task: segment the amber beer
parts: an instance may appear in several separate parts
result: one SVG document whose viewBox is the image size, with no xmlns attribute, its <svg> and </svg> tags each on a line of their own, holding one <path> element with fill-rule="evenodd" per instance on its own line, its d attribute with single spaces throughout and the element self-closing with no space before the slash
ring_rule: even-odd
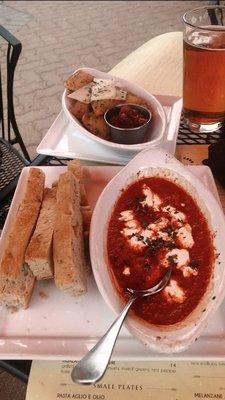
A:
<svg viewBox="0 0 225 400">
<path fill-rule="evenodd" d="M 211 124 L 225 120 L 225 31 L 216 27 L 210 26 L 210 31 L 203 31 L 195 30 L 189 31 L 184 40 L 184 80 L 183 85 L 184 107 L 184 116 L 193 123 L 205 125 L 206 124 Z"/>
</svg>

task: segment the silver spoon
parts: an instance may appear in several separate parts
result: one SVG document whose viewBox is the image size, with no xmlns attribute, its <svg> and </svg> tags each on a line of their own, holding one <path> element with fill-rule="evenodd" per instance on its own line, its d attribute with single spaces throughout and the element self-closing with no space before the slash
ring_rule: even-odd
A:
<svg viewBox="0 0 225 400">
<path fill-rule="evenodd" d="M 167 284 L 169 282 L 171 274 L 171 269 L 168 269 L 166 273 L 162 279 L 154 286 L 146 290 L 135 290 L 127 287 L 127 291 L 132 294 L 132 296 L 125 306 L 121 313 L 110 327 L 106 333 L 96 344 L 76 365 L 73 369 L 71 375 L 73 381 L 78 383 L 85 384 L 92 384 L 96 382 L 101 379 L 105 372 L 107 367 L 118 335 L 122 326 L 124 320 L 130 308 L 137 299 L 140 298 L 149 296 L 161 291 Z"/>
</svg>

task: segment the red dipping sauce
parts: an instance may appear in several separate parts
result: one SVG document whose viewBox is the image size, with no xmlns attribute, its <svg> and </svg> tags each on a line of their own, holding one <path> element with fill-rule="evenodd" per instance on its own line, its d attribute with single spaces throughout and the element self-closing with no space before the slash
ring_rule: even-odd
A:
<svg viewBox="0 0 225 400">
<path fill-rule="evenodd" d="M 147 298 L 138 300 L 133 307 L 135 314 L 147 322 L 158 325 L 171 325 L 182 321 L 196 308 L 208 288 L 212 273 L 214 261 L 214 251 L 212 235 L 205 218 L 195 201 L 183 188 L 167 179 L 156 177 L 151 177 L 138 180 L 123 191 L 114 208 L 109 224 L 107 239 L 107 249 L 110 271 L 119 294 L 125 302 L 129 296 L 126 291 L 127 287 L 138 289 L 145 289 L 152 286 L 165 275 L 167 268 L 171 265 L 172 271 L 170 282 L 161 292 Z"/>
<path fill-rule="evenodd" d="M 110 116 L 107 121 L 112 125 L 116 127 L 129 129 L 139 127 L 147 123 L 148 119 L 147 117 L 143 115 L 140 111 L 130 106 L 124 105 L 119 110 L 118 114 Z"/>
</svg>

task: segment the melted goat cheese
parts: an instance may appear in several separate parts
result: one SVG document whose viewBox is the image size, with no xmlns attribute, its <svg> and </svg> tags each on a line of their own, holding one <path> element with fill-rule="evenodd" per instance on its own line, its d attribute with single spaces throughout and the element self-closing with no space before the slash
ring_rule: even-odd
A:
<svg viewBox="0 0 225 400">
<path fill-rule="evenodd" d="M 163 263 L 164 267 L 168 267 L 170 264 L 170 257 L 172 257 L 172 259 L 176 265 L 176 268 L 182 271 L 184 278 L 189 277 L 192 275 L 196 276 L 198 274 L 197 270 L 194 269 L 189 266 L 190 258 L 188 250 L 184 249 L 173 249 L 167 253 L 163 261 Z"/>
<path fill-rule="evenodd" d="M 198 271 L 197 270 L 192 268 L 189 266 L 185 266 L 182 271 L 183 272 L 183 276 L 186 278 L 187 277 L 189 277 L 193 275 L 194 276 L 198 275 Z"/>
<path fill-rule="evenodd" d="M 67 96 L 84 103 L 88 104 L 96 100 L 104 100 L 109 99 L 122 100 L 126 100 L 127 91 L 123 90 L 119 88 L 117 83 L 115 80 L 105 79 L 94 78 L 92 82 L 84 86 L 70 94 Z"/>
<path fill-rule="evenodd" d="M 146 246 L 146 244 L 136 236 L 132 236 L 132 237 L 128 239 L 129 241 L 130 246 L 136 251 L 138 251 L 142 249 Z"/>
<path fill-rule="evenodd" d="M 159 210 L 159 208 L 162 203 L 162 201 L 158 195 L 153 192 L 152 191 L 145 183 L 143 186 L 142 193 L 147 197 L 141 202 L 142 206 L 146 206 L 154 208 L 155 210 Z"/>
<path fill-rule="evenodd" d="M 163 262 L 163 266 L 168 267 L 170 263 L 170 259 L 171 257 L 176 265 L 177 269 L 181 269 L 185 266 L 187 266 L 190 261 L 189 254 L 189 252 L 185 249 L 173 249 L 167 253 L 165 258 Z"/>
<path fill-rule="evenodd" d="M 133 210 L 126 210 L 124 211 L 123 211 L 119 214 L 122 216 L 118 219 L 124 221 L 128 221 L 133 220 L 134 216 Z"/>
<path fill-rule="evenodd" d="M 182 289 L 178 284 L 176 280 L 171 279 L 169 285 L 167 285 L 163 291 L 164 295 L 165 295 L 168 302 L 173 302 L 182 303 L 186 298 L 185 292 Z"/>
<path fill-rule="evenodd" d="M 168 226 L 169 220 L 167 218 L 161 217 L 159 220 L 154 223 L 152 223 L 148 225 L 148 229 L 153 230 L 151 231 L 157 232 L 161 230 L 162 229 L 166 228 L 167 224 Z"/>
<path fill-rule="evenodd" d="M 177 209 L 169 205 L 162 208 L 162 211 L 165 212 L 169 214 L 171 218 L 171 223 L 178 227 L 183 225 L 186 221 L 187 219 L 186 215 L 182 212 L 178 211 Z"/>
<path fill-rule="evenodd" d="M 125 267 L 123 271 L 123 274 L 127 276 L 131 275 L 130 274 L 130 267 Z"/>
<path fill-rule="evenodd" d="M 194 241 L 192 235 L 192 229 L 190 225 L 189 224 L 185 224 L 185 225 L 179 228 L 176 235 L 176 243 L 181 247 L 187 249 L 192 248 L 194 244 Z"/>
<path fill-rule="evenodd" d="M 121 234 L 125 235 L 124 236 L 129 238 L 130 237 L 135 234 L 139 232 L 141 228 L 139 222 L 135 219 L 134 212 L 131 210 L 127 210 L 120 213 L 121 217 L 118 219 L 124 221 L 125 229 L 124 227 L 122 231 L 121 229 Z M 136 245 L 135 246 L 136 248 Z"/>
</svg>

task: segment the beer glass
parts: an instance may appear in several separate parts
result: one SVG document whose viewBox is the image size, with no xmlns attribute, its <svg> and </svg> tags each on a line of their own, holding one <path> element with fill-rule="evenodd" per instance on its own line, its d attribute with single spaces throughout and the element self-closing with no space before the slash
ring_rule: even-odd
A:
<svg viewBox="0 0 225 400">
<path fill-rule="evenodd" d="M 184 119 L 189 129 L 194 132 L 211 132 L 219 129 L 225 118 L 225 15 L 225 6 L 206 6 L 193 9 L 184 14 L 183 19 L 185 25 L 184 38 L 184 62 L 183 95 Z"/>
</svg>

